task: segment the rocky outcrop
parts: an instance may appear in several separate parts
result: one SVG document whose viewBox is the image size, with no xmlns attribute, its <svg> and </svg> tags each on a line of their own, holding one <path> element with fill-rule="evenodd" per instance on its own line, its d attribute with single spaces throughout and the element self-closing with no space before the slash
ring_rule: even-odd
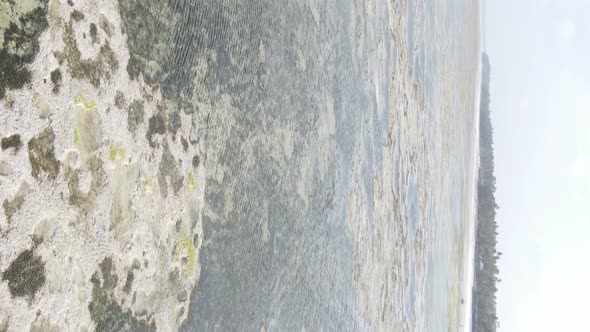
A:
<svg viewBox="0 0 590 332">
<path fill-rule="evenodd" d="M 4 212 L 0 219 L 0 330 L 16 331 L 25 330 L 174 330 L 186 317 L 191 293 L 200 276 L 199 252 L 202 236 L 201 221 L 204 191 L 204 165 L 200 162 L 201 144 L 188 143 L 193 122 L 180 103 L 163 96 L 158 83 L 159 77 L 142 69 L 130 78 L 128 70 L 137 65 L 138 57 L 129 50 L 129 33 L 140 33 L 136 28 L 125 26 L 117 0 L 103 1 L 98 9 L 93 1 L 29 0 L 0 2 L 0 133 L 2 152 L 0 159 L 0 198 Z M 164 39 L 160 49 L 169 49 L 171 40 Z M 166 31 L 152 31 L 156 37 Z"/>
</svg>

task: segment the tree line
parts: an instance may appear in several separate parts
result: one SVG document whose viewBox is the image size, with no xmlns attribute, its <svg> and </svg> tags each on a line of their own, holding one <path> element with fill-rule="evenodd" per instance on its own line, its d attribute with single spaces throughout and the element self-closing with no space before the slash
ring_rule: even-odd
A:
<svg viewBox="0 0 590 332">
<path fill-rule="evenodd" d="M 490 114 L 490 74 L 491 68 L 488 56 L 484 52 L 482 62 L 482 83 L 481 90 L 479 135 L 480 163 L 478 185 L 478 199 L 475 252 L 473 300 L 472 317 L 472 331 L 482 332 L 495 331 L 499 325 L 496 309 L 496 300 L 497 284 L 501 281 L 498 277 L 498 261 L 503 253 L 496 251 L 498 228 L 496 220 L 496 213 L 498 206 L 495 199 L 496 183 L 494 171 L 493 129 Z"/>
</svg>

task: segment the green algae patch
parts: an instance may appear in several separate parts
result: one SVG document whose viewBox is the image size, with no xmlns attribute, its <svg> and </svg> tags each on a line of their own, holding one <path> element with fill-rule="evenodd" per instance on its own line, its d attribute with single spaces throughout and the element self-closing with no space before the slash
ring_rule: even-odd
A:
<svg viewBox="0 0 590 332">
<path fill-rule="evenodd" d="M 34 1 L 29 4 L 33 7 L 26 9 L 24 4 L 15 4 L 10 1 L 0 1 L 0 15 L 3 19 L 0 25 L 0 99 L 4 98 L 7 90 L 15 90 L 21 88 L 31 80 L 31 73 L 28 66 L 33 60 L 39 49 L 38 37 L 48 26 L 46 6 L 46 1 Z"/>
<path fill-rule="evenodd" d="M 119 90 L 117 90 L 115 96 L 115 106 L 120 109 L 122 109 L 125 107 L 126 103 L 125 97 L 123 93 Z"/>
<path fill-rule="evenodd" d="M 194 189 L 196 186 L 196 182 L 192 173 L 193 172 L 189 172 L 187 178 L 188 178 L 188 182 L 189 188 Z"/>
<path fill-rule="evenodd" d="M 174 194 L 178 193 L 182 187 L 183 183 L 183 177 L 180 173 L 175 157 L 172 154 L 167 144 L 166 144 L 159 164 L 158 177 L 158 183 L 162 197 L 167 197 L 168 193 L 168 183 L 171 186 Z"/>
<path fill-rule="evenodd" d="M 186 233 L 182 233 L 177 241 L 176 252 L 173 258 L 173 262 L 178 262 L 179 259 L 181 259 L 183 263 L 182 269 L 182 273 L 184 277 L 191 277 L 195 269 L 196 265 L 196 249 L 194 243 Z"/>
<path fill-rule="evenodd" d="M 63 38 L 65 46 L 62 52 L 55 52 L 56 57 L 60 63 L 68 62 L 68 71 L 74 79 L 87 79 L 93 86 L 98 87 L 102 79 L 110 79 L 113 72 L 118 68 L 119 64 L 117 59 L 107 40 L 100 48 L 99 53 L 94 59 L 83 59 L 75 38 L 74 31 L 74 19 L 72 17 L 69 23 L 65 24 Z"/>
<path fill-rule="evenodd" d="M 128 1 L 119 0 L 119 9 L 127 31 L 128 37 L 127 41 L 130 51 L 130 57 L 127 66 L 127 70 L 128 74 L 131 79 L 136 79 L 140 73 L 143 74 L 144 80 L 147 84 L 152 85 L 157 83 L 162 79 L 164 72 L 161 64 L 171 57 L 174 51 L 174 40 L 179 21 L 179 16 L 175 11 L 174 6 L 167 2 L 163 1 L 156 1 L 146 5 L 140 2 Z"/>
<path fill-rule="evenodd" d="M 77 129 L 74 129 L 73 140 L 74 145 L 79 148 L 80 140 L 79 134 Z"/>
<path fill-rule="evenodd" d="M 146 137 L 151 148 L 155 148 L 157 145 L 155 141 L 154 142 L 154 137 L 156 134 L 160 135 L 164 135 L 166 132 L 166 121 L 165 117 L 162 113 L 158 113 L 150 118 L 148 121 L 148 130 L 146 134 Z"/>
<path fill-rule="evenodd" d="M 154 190 L 154 185 L 152 180 L 148 177 L 144 177 L 141 182 L 141 189 L 145 192 L 153 192 Z"/>
<path fill-rule="evenodd" d="M 126 158 L 126 150 L 122 148 L 115 146 L 111 146 L 109 153 L 109 158 L 111 161 L 115 161 L 119 160 L 120 161 L 124 161 Z"/>
<path fill-rule="evenodd" d="M 128 129 L 131 133 L 135 134 L 137 130 L 144 120 L 144 102 L 140 100 L 134 100 L 127 109 L 128 117 Z"/>
<path fill-rule="evenodd" d="M 74 104 L 78 106 L 82 106 L 87 110 L 91 110 L 96 108 L 96 103 L 90 101 L 85 97 L 84 93 L 81 92 L 75 97 Z"/>
<path fill-rule="evenodd" d="M 95 23 L 91 23 L 89 27 L 89 34 L 91 38 L 92 43 L 95 44 L 99 44 L 100 42 L 99 38 L 98 37 L 98 31 L 97 27 Z"/>
<path fill-rule="evenodd" d="M 96 325 L 96 331 L 156 331 L 155 323 L 136 317 L 130 310 L 124 310 L 114 297 L 114 291 L 118 284 L 118 279 L 114 272 L 113 262 L 110 257 L 106 257 L 99 265 L 99 269 L 93 274 L 90 280 L 93 286 L 92 299 L 88 307 L 91 318 Z"/>
<path fill-rule="evenodd" d="M 85 17 L 85 15 L 81 12 L 77 10 L 73 10 L 70 15 L 70 17 L 76 21 L 80 21 L 84 19 Z"/>
<path fill-rule="evenodd" d="M 192 165 L 195 169 L 196 168 L 200 165 L 200 159 L 198 155 L 196 153 L 192 159 Z"/>
<path fill-rule="evenodd" d="M 22 65 L 22 61 L 21 58 L 13 54 L 9 54 L 4 50 L 0 50 L 0 99 L 4 98 L 7 90 L 14 90 L 22 88 L 31 78 L 31 74 L 29 69 Z"/>
<path fill-rule="evenodd" d="M 56 94 L 58 93 L 61 86 L 62 76 L 61 72 L 59 68 L 57 68 L 50 73 L 50 78 L 53 85 L 52 92 Z"/>
<path fill-rule="evenodd" d="M 123 291 L 128 294 L 130 293 L 132 284 L 134 279 L 134 274 L 132 270 L 129 270 L 127 274 L 126 280 L 125 284 L 123 288 Z"/>
<path fill-rule="evenodd" d="M 2 138 L 1 143 L 1 148 L 2 150 L 6 150 L 12 148 L 16 153 L 21 148 L 22 144 L 20 136 L 21 135 L 15 134 Z"/>
<path fill-rule="evenodd" d="M 181 127 L 182 126 L 181 119 L 179 112 L 175 111 L 173 112 L 168 113 L 168 129 L 171 134 L 172 132 L 173 138 L 175 137 L 177 132 Z"/>
<path fill-rule="evenodd" d="M 34 254 L 33 250 L 29 249 L 20 253 L 15 260 L 11 262 L 7 270 L 2 273 L 2 280 L 8 282 L 8 287 L 12 296 L 15 297 L 25 297 L 32 301 L 33 297 L 44 284 L 46 279 L 45 274 L 45 264 L 40 257 Z"/>
<path fill-rule="evenodd" d="M 48 127 L 36 137 L 32 138 L 28 143 L 29 159 L 31 166 L 31 175 L 36 179 L 40 180 L 43 173 L 46 175 L 49 180 L 55 180 L 59 172 L 59 162 L 55 156 L 54 145 L 55 135 L 52 128 Z"/>
</svg>

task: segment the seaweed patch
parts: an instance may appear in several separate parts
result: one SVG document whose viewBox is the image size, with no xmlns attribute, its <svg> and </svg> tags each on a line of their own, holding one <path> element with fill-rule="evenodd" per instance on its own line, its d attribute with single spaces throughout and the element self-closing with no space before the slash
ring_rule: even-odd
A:
<svg viewBox="0 0 590 332">
<path fill-rule="evenodd" d="M 109 158 L 111 161 L 115 161 L 119 160 L 120 161 L 124 161 L 126 157 L 126 150 L 120 147 L 116 146 L 111 146 L 109 153 Z"/>
<path fill-rule="evenodd" d="M 154 134 L 163 135 L 166 133 L 166 120 L 163 114 L 159 113 L 150 118 L 148 122 L 148 130 L 146 134 L 146 137 L 149 143 L 150 147 L 154 148 L 157 144 L 154 140 Z"/>
<path fill-rule="evenodd" d="M 93 44 L 98 44 L 100 43 L 100 39 L 98 37 L 98 31 L 97 27 L 95 23 L 91 23 L 89 27 L 89 34 Z"/>
<path fill-rule="evenodd" d="M 135 134 L 135 133 L 144 120 L 144 102 L 140 100 L 134 100 L 129 106 L 127 110 L 128 116 L 128 128 L 131 133 Z"/>
<path fill-rule="evenodd" d="M 38 6 L 34 9 L 25 13 L 19 13 L 14 10 L 12 6 L 6 5 L 0 6 L 0 16 L 7 17 L 11 20 L 6 29 L 0 31 L 2 34 L 2 40 L 0 52 L 0 99 L 4 98 L 7 90 L 15 90 L 21 88 L 31 80 L 31 72 L 28 66 L 33 60 L 39 49 L 39 45 L 38 38 L 41 32 L 47 28 L 48 24 L 46 6 L 46 1 L 38 1 Z"/>
<path fill-rule="evenodd" d="M 89 101 L 81 91 L 76 97 L 74 101 L 75 106 L 76 105 L 83 106 L 88 110 L 92 110 L 92 109 L 96 108 L 96 103 Z"/>
<path fill-rule="evenodd" d="M 49 180 L 54 180 L 57 176 L 59 172 L 59 162 L 55 156 L 54 145 L 55 135 L 52 128 L 48 127 L 37 136 L 33 138 L 28 142 L 29 158 L 31 165 L 31 175 L 35 178 L 41 180 L 41 173 L 45 173 Z"/>
<path fill-rule="evenodd" d="M 178 193 L 182 187 L 183 180 L 183 176 L 179 173 L 178 165 L 167 144 L 164 146 L 164 150 L 162 154 L 162 158 L 159 165 L 158 178 L 158 182 L 162 196 L 167 198 L 168 192 L 168 182 L 172 188 L 174 194 Z"/>
<path fill-rule="evenodd" d="M 6 150 L 12 148 L 16 153 L 21 148 L 22 144 L 20 136 L 21 135 L 15 134 L 2 138 L 1 142 L 1 146 L 2 150 Z"/>
<path fill-rule="evenodd" d="M 118 68 L 119 63 L 107 40 L 100 46 L 99 53 L 94 59 L 83 59 L 74 34 L 74 18 L 72 17 L 69 22 L 65 24 L 63 38 L 65 46 L 62 52 L 55 52 L 56 57 L 60 63 L 68 62 L 68 71 L 74 79 L 86 79 L 97 88 L 102 80 L 111 78 L 112 73 Z"/>
<path fill-rule="evenodd" d="M 39 256 L 35 255 L 32 249 L 27 249 L 19 254 L 16 259 L 11 262 L 7 270 L 2 273 L 2 281 L 7 281 L 10 292 L 13 297 L 26 297 L 31 301 L 40 288 L 44 285 L 46 277 L 45 276 L 45 264 Z"/>
<path fill-rule="evenodd" d="M 115 94 L 115 106 L 120 109 L 122 109 L 125 107 L 126 103 L 125 97 L 123 93 L 119 90 L 117 90 Z"/>
<path fill-rule="evenodd" d="M 53 70 L 50 75 L 50 78 L 53 85 L 52 92 L 54 93 L 58 93 L 61 86 L 62 76 L 61 72 L 59 68 L 58 68 L 54 70 Z"/>
<path fill-rule="evenodd" d="M 178 262 L 179 258 L 181 259 L 182 263 L 182 273 L 184 277 L 190 277 L 193 273 L 195 269 L 196 265 L 196 251 L 195 246 L 193 242 L 187 234 L 183 233 L 179 238 L 177 242 L 176 252 L 173 258 L 173 262 Z"/>
<path fill-rule="evenodd" d="M 155 331 L 156 329 L 154 322 L 149 323 L 147 320 L 138 318 L 129 310 L 124 310 L 117 302 L 114 297 L 114 290 L 118 283 L 118 278 L 113 272 L 114 268 L 112 258 L 106 257 L 99 265 L 99 269 L 92 276 L 90 280 L 93 286 L 92 299 L 88 307 L 91 318 L 96 323 L 96 331 Z"/>
</svg>

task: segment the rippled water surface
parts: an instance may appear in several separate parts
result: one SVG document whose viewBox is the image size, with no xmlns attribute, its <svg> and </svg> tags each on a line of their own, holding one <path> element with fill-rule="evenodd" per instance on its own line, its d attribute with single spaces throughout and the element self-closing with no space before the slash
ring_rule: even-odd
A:
<svg viewBox="0 0 590 332">
<path fill-rule="evenodd" d="M 474 164 L 476 76 L 479 54 L 477 7 L 472 1 L 388 1 L 303 0 L 299 1 L 174 0 L 166 2 L 130 1 L 121 3 L 129 33 L 129 42 L 138 62 L 130 61 L 129 71 L 142 67 L 146 81 L 160 81 L 163 94 L 192 112 L 194 140 L 200 136 L 207 176 L 203 245 L 200 254 L 201 276 L 193 293 L 185 330 L 354 330 L 358 329 L 437 330 L 446 325 L 455 330 L 459 324 L 462 253 L 468 223 L 472 222 L 471 209 Z"/>
</svg>

